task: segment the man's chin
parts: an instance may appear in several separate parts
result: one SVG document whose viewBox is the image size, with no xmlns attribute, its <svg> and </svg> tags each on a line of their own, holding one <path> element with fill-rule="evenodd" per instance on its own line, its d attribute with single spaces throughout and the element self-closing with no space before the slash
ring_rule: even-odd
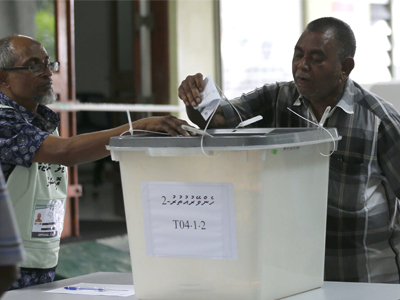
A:
<svg viewBox="0 0 400 300">
<path fill-rule="evenodd" d="M 32 98 L 33 100 L 39 104 L 46 105 L 54 103 L 57 99 L 57 95 L 52 91 L 48 91 L 48 92 L 42 95 L 34 95 Z"/>
<path fill-rule="evenodd" d="M 297 84 L 296 85 L 297 89 L 300 95 L 306 98 L 309 98 L 312 94 L 308 88 L 307 90 L 304 86 Z"/>
</svg>

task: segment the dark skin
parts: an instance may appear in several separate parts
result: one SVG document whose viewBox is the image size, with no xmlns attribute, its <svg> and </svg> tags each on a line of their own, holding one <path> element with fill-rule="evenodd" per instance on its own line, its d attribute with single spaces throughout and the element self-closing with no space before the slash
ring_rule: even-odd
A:
<svg viewBox="0 0 400 300">
<path fill-rule="evenodd" d="M 19 273 L 19 267 L 16 265 L 9 265 L 7 266 L 0 266 L 0 298 L 4 293 L 4 292 L 8 291 L 12 284 L 18 279 Z"/>
<path fill-rule="evenodd" d="M 327 106 L 334 107 L 337 103 L 341 96 L 345 85 L 350 73 L 354 67 L 354 59 L 349 57 L 342 60 L 338 57 L 338 47 L 333 32 L 329 31 L 325 32 L 326 33 L 305 31 L 296 44 L 292 64 L 292 71 L 294 80 L 297 86 L 298 91 L 311 102 L 314 114 L 319 122 Z"/>
<path fill-rule="evenodd" d="M 66 166 L 70 166 L 93 161 L 106 157 L 111 153 L 104 147 L 109 143 L 110 138 L 114 136 L 118 136 L 129 129 L 129 124 L 110 129 L 66 138 L 53 135 L 49 135 L 44 141 L 37 151 L 32 161 L 37 162 L 55 164 L 61 164 Z M 35 95 L 41 95 L 46 93 L 53 88 L 52 83 L 52 73 L 48 67 L 45 72 L 39 75 L 34 75 L 28 70 L 14 70 L 12 71 L 0 70 L 0 87 L 2 92 L 14 101 L 36 114 L 38 105 L 36 101 L 31 98 Z M 12 39 L 12 43 L 17 60 L 13 66 L 27 66 L 39 63 L 45 63 L 49 62 L 50 58 L 44 47 L 38 42 L 29 37 L 23 36 L 16 36 Z M 164 117 L 154 117 L 138 120 L 132 123 L 133 129 L 166 132 L 173 136 L 190 136 L 191 134 L 181 128 L 181 125 L 189 125 L 186 121 L 178 119 L 172 116 L 166 116 Z"/>
<path fill-rule="evenodd" d="M 337 54 L 338 52 L 338 46 L 333 33 L 329 30 L 325 32 L 311 32 L 306 30 L 301 36 L 296 44 L 292 64 L 292 69 L 293 77 L 299 92 L 310 101 L 314 114 L 319 122 L 325 110 L 329 106 L 334 107 L 342 95 L 344 87 L 349 76 L 354 67 L 354 59 L 350 57 L 340 59 Z M 196 75 L 188 76 L 181 84 L 178 89 L 178 94 L 186 106 L 186 110 L 190 120 L 196 124 L 203 129 L 206 123 L 199 113 L 199 112 L 192 108 L 202 102 L 200 95 L 204 88 L 202 74 L 198 73 Z M 226 122 L 221 107 L 219 107 L 210 123 L 210 128 L 217 128 L 226 127 Z"/>
</svg>

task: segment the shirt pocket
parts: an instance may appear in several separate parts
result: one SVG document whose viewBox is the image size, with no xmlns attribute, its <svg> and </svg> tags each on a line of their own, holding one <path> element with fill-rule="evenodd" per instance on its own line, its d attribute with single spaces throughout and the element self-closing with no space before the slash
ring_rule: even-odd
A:
<svg viewBox="0 0 400 300">
<path fill-rule="evenodd" d="M 336 208 L 343 211 L 354 212 L 363 210 L 365 203 L 365 194 L 367 179 L 367 172 L 368 164 L 364 163 L 346 163 L 333 158 L 330 161 L 329 175 L 328 204 L 331 208 Z"/>
</svg>

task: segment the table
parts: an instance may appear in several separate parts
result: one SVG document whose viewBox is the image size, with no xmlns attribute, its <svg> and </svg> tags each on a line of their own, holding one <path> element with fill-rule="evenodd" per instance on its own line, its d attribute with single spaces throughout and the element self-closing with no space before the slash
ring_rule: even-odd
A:
<svg viewBox="0 0 400 300">
<path fill-rule="evenodd" d="M 123 297 L 94 296 L 80 295 L 73 295 L 73 297 L 69 294 L 59 294 L 41 293 L 44 291 L 80 283 L 80 282 L 89 283 L 129 285 L 133 284 L 132 273 L 101 272 L 85 275 L 57 281 L 50 283 L 44 284 L 22 289 L 6 292 L 0 300 L 34 300 L 38 299 L 43 300 L 64 300 L 68 299 L 81 300 L 138 300 L 135 296 Z"/>
<path fill-rule="evenodd" d="M 329 282 L 325 282 L 321 288 L 300 294 L 284 298 L 286 300 L 354 300 L 358 299 L 367 300 L 400 300 L 400 284 L 379 284 L 357 283 Z M 91 283 L 126 284 L 131 285 L 133 282 L 131 273 L 98 272 L 91 274 L 76 277 L 41 285 L 23 289 L 6 292 L 0 300 L 61 300 L 72 299 L 71 295 L 63 294 L 57 294 L 41 293 L 44 291 L 82 282 Z M 119 299 L 134 300 L 138 300 L 135 296 L 115 298 L 117 297 L 96 296 L 74 295 L 73 300 L 115 300 Z"/>
</svg>

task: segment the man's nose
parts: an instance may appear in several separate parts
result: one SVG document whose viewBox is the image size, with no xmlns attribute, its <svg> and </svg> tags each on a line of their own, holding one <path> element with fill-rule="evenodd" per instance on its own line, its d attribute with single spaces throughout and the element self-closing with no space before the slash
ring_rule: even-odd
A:
<svg viewBox="0 0 400 300">
<path fill-rule="evenodd" d="M 298 63 L 298 68 L 305 70 L 309 70 L 309 64 L 306 58 L 307 57 L 303 57 Z"/>
<path fill-rule="evenodd" d="M 53 72 L 50 70 L 50 66 L 48 64 L 45 68 L 44 72 L 40 75 L 44 76 L 42 75 L 48 76 L 52 76 Z"/>
</svg>

